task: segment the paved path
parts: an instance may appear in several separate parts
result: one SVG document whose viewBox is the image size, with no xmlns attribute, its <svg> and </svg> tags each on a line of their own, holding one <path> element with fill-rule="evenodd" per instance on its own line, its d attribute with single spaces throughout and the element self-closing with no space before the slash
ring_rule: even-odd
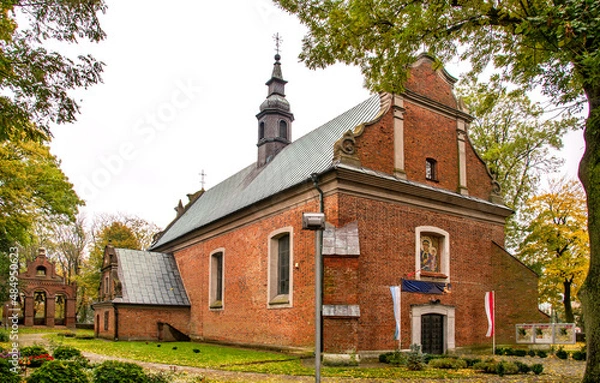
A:
<svg viewBox="0 0 600 383">
<path fill-rule="evenodd" d="M 522 361 L 528 364 L 539 363 L 544 364 L 544 372 L 541 376 L 527 375 L 512 375 L 501 378 L 493 375 L 482 375 L 474 377 L 455 379 L 401 379 L 395 380 L 388 378 L 377 379 L 345 378 L 334 378 L 324 377 L 320 380 L 325 383 L 390 383 L 394 382 L 405 383 L 580 383 L 586 363 L 572 360 L 561 360 L 554 358 L 517 358 L 501 357 L 505 359 L 512 359 Z M 189 376 L 197 376 L 222 382 L 249 383 L 269 383 L 280 382 L 307 383 L 315 381 L 315 377 L 297 376 L 270 375 L 257 373 L 237 372 L 182 366 L 176 366 L 165 364 L 141 362 L 135 360 L 102 355 L 83 351 L 84 356 L 92 362 L 101 362 L 107 360 L 117 360 L 139 364 L 148 370 L 184 372 Z M 46 334 L 20 334 L 19 341 L 21 347 L 37 344 L 46 346 L 50 343 L 42 337 Z"/>
</svg>

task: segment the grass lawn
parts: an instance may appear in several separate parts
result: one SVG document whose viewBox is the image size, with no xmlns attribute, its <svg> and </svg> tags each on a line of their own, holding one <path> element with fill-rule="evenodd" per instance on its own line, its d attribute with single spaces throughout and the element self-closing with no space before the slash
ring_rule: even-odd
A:
<svg viewBox="0 0 600 383">
<path fill-rule="evenodd" d="M 307 363 L 303 363 L 302 357 L 294 355 L 191 342 L 172 342 L 162 343 L 158 342 L 128 341 L 117 342 L 97 339 L 80 339 L 61 336 L 57 334 L 51 334 L 44 337 L 56 345 L 67 345 L 75 347 L 83 351 L 146 362 L 221 370 L 286 375 L 298 375 L 309 376 L 314 375 L 314 369 Z M 402 367 L 384 367 L 379 368 L 351 367 L 342 368 L 323 367 L 322 376 L 339 377 L 386 378 L 447 378 L 472 376 L 472 370 L 450 371 L 431 369 L 414 372 Z"/>
</svg>

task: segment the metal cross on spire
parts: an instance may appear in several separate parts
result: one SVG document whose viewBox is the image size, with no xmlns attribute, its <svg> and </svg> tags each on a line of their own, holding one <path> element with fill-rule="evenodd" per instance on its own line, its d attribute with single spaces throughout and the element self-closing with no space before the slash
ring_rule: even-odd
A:
<svg viewBox="0 0 600 383">
<path fill-rule="evenodd" d="M 205 186 L 205 178 L 207 174 L 205 173 L 203 169 L 202 168 L 201 173 L 198 174 L 201 176 L 201 182 L 202 190 L 204 190 Z"/>
<path fill-rule="evenodd" d="M 275 42 L 276 48 L 276 54 L 279 55 L 280 53 L 281 43 L 282 45 L 283 39 L 279 34 L 278 32 L 272 36 Z"/>
</svg>

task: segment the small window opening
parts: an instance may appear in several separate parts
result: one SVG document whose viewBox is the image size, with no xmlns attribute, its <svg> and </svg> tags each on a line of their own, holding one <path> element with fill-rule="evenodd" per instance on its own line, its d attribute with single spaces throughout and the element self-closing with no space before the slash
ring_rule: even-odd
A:
<svg viewBox="0 0 600 383">
<path fill-rule="evenodd" d="M 36 275 L 39 276 L 45 276 L 46 274 L 46 268 L 42 266 L 38 266 L 36 269 Z"/>
<path fill-rule="evenodd" d="M 437 169 L 437 161 L 431 158 L 427 158 L 426 161 L 426 179 L 429 180 L 437 181 L 438 180 Z"/>
<path fill-rule="evenodd" d="M 281 120 L 279 124 L 279 137 L 280 137 L 287 140 L 288 138 L 288 133 L 287 124 L 285 121 Z"/>
<path fill-rule="evenodd" d="M 260 122 L 259 125 L 259 140 L 263 139 L 265 135 L 265 124 L 264 122 Z"/>
</svg>

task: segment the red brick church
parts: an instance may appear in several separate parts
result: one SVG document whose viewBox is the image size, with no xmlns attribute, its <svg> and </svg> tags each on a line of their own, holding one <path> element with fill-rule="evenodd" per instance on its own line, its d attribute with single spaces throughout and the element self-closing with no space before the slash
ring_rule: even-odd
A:
<svg viewBox="0 0 600 383">
<path fill-rule="evenodd" d="M 485 292 L 496 291 L 498 342 L 514 342 L 515 324 L 540 321 L 537 305 L 537 275 L 503 249 L 505 220 L 512 212 L 502 202 L 497 184 L 467 138 L 471 118 L 453 92 L 454 79 L 444 69 L 434 69 L 432 58 L 422 54 L 413 66 L 403 94 L 384 93 L 373 96 L 302 137 L 292 140 L 293 113 L 285 95 L 285 83 L 278 54 L 267 86 L 269 91 L 257 114 L 257 161 L 205 192 L 192 195 L 187 206 L 178 205 L 176 219 L 160 234 L 149 252 L 140 252 L 150 266 L 160 257 L 165 275 L 141 265 L 134 273 L 119 262 L 119 254 L 105 266 L 104 301 L 95 306 L 98 335 L 114 339 L 118 327 L 118 339 L 155 339 L 161 335 L 160 326 L 168 325 L 195 340 L 280 348 L 314 348 L 315 232 L 302 229 L 302 213 L 319 211 L 322 206 L 326 219 L 322 248 L 324 261 L 323 328 L 324 352 L 333 353 L 380 351 L 420 344 L 425 352 L 440 353 L 459 347 L 492 344 L 486 333 L 488 324 L 484 307 Z M 122 302 L 143 286 L 160 284 L 177 294 L 177 299 L 153 291 L 154 301 Z M 400 344 L 394 337 L 396 326 L 390 286 L 402 286 L 400 297 Z"/>
</svg>

